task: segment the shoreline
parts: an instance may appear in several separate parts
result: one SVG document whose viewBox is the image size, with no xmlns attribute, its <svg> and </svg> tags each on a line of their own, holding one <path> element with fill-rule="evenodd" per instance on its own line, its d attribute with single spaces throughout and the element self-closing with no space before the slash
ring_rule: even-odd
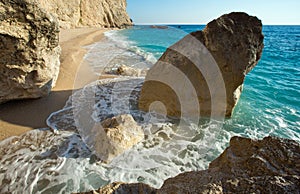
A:
<svg viewBox="0 0 300 194">
<path fill-rule="evenodd" d="M 88 50 L 83 47 L 92 44 L 101 40 L 104 36 L 104 32 L 110 29 L 96 28 L 77 28 L 75 29 L 61 29 L 60 34 L 60 45 L 62 50 L 60 58 L 61 64 L 58 78 L 56 85 L 48 96 L 38 99 L 14 101 L 8 102 L 0 105 L 0 141 L 12 136 L 20 135 L 32 129 L 43 128 L 47 127 L 46 120 L 50 114 L 63 108 L 66 102 L 73 91 L 80 88 L 94 80 L 98 79 L 97 75 L 93 76 L 93 72 L 87 63 L 83 63 L 84 57 Z M 80 77 L 80 80 L 75 78 Z"/>
</svg>

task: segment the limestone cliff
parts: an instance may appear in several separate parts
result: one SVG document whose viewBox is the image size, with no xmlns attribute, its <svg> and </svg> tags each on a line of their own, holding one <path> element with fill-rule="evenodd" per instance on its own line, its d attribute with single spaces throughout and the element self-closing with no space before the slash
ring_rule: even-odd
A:
<svg viewBox="0 0 300 194">
<path fill-rule="evenodd" d="M 32 0 L 0 0 L 0 85 L 0 103 L 17 99 L 36 98 L 44 96 L 48 94 L 55 83 L 58 76 L 60 63 L 59 58 L 60 54 L 59 39 L 59 27 L 56 18 L 52 16 L 43 10 Z"/>
<path fill-rule="evenodd" d="M 57 17 L 62 28 L 68 28 L 89 26 L 110 27 L 114 27 L 121 28 L 132 24 L 132 23 L 126 11 L 126 0 L 71 0 L 66 1 L 58 0 L 38 0 L 40 4 L 43 9 Z"/>
</svg>

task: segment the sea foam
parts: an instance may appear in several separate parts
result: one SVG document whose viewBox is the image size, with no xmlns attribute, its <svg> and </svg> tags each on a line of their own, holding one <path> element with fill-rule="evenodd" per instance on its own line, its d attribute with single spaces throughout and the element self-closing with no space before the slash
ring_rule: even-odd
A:
<svg viewBox="0 0 300 194">
<path fill-rule="evenodd" d="M 210 161 L 220 154 L 233 134 L 220 129 L 223 123 L 211 120 L 204 120 L 198 123 L 192 123 L 185 119 L 179 126 L 178 121 L 153 113 L 147 113 L 141 112 L 136 109 L 139 92 L 144 78 L 123 78 L 100 80 L 90 84 L 75 92 L 70 98 L 63 109 L 51 115 L 48 119 L 50 129 L 31 131 L 19 137 L 14 137 L 1 142 L 1 155 L 0 162 L 3 167 L 1 172 L 6 176 L 0 176 L 5 185 L 1 187 L 1 192 L 16 191 L 22 190 L 29 193 L 44 192 L 52 192 L 59 193 L 81 191 L 85 191 L 103 186 L 114 181 L 135 182 L 144 182 L 157 188 L 161 186 L 164 180 L 182 172 L 205 169 Z M 147 134 L 145 139 L 131 149 L 118 156 L 109 164 L 103 164 L 93 156 L 97 155 L 92 148 L 93 142 L 98 140 L 91 130 L 92 125 L 106 118 L 123 113 L 131 113 Z"/>
</svg>

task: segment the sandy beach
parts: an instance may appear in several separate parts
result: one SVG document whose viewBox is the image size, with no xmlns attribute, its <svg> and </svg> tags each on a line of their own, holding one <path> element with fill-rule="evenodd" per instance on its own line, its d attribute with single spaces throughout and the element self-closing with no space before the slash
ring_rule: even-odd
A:
<svg viewBox="0 0 300 194">
<path fill-rule="evenodd" d="M 88 45 L 101 40 L 106 29 L 92 28 L 79 28 L 75 29 L 61 30 L 60 35 L 60 44 L 62 49 L 61 58 L 61 64 L 59 76 L 56 84 L 49 96 L 43 98 L 32 100 L 26 100 L 10 102 L 0 105 L 0 141 L 11 136 L 19 135 L 29 130 L 46 127 L 46 119 L 51 113 L 60 109 L 64 106 L 66 101 L 71 94 L 73 90 L 83 87 L 86 84 L 98 78 L 93 75 L 92 71 L 86 63 L 83 63 L 83 58 L 87 50 L 83 46 Z"/>
</svg>

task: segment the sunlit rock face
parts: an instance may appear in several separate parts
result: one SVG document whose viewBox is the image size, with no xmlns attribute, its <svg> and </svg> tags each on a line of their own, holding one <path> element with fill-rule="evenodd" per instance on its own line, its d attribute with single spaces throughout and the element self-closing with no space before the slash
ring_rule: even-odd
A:
<svg viewBox="0 0 300 194">
<path fill-rule="evenodd" d="M 129 17 L 126 11 L 126 7 L 127 5 L 126 0 L 71 0 L 66 1 L 56 0 L 38 0 L 40 6 L 50 13 L 57 17 L 62 28 L 69 28 L 90 26 L 107 27 L 115 27 L 120 28 L 132 25 L 132 22 Z"/>
<path fill-rule="evenodd" d="M 1 103 L 11 100 L 33 98 L 37 98 L 48 95 L 52 87 L 54 86 L 58 76 L 60 63 L 59 58 L 60 54 L 59 39 L 59 28 L 58 21 L 51 15 L 42 10 L 34 1 L 30 0 L 17 1 L 15 0 L 0 0 L 0 87 L 0 103 Z"/>
<path fill-rule="evenodd" d="M 102 121 L 100 125 L 95 125 L 93 130 L 98 131 L 96 139 L 97 141 L 94 146 L 95 152 L 99 158 L 103 161 L 107 163 L 111 162 L 113 159 L 132 147 L 144 139 L 144 132 L 142 129 L 133 118 L 130 114 L 125 114 L 123 115 L 119 115 L 115 117 L 109 118 L 103 121 Z"/>
<path fill-rule="evenodd" d="M 191 33 L 170 47 L 153 67 L 148 72 L 145 83 L 142 88 L 141 96 L 139 102 L 139 108 L 148 112 L 150 104 L 156 101 L 162 102 L 167 110 L 167 115 L 179 117 L 184 114 L 193 116 L 198 115 L 207 117 L 212 116 L 223 116 L 230 117 L 242 91 L 242 86 L 246 75 L 258 62 L 261 56 L 264 45 L 263 42 L 262 25 L 261 21 L 257 18 L 244 13 L 236 12 L 224 15 L 208 23 L 204 30 Z M 192 99 L 196 99 L 197 103 L 189 104 Z"/>
</svg>

